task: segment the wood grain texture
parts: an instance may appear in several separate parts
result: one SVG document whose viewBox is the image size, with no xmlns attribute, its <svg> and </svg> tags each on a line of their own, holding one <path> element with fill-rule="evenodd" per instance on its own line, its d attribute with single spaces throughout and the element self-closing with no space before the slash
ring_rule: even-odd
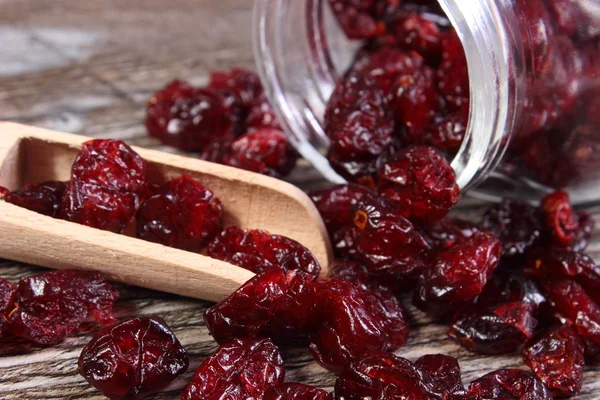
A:
<svg viewBox="0 0 600 400">
<path fill-rule="evenodd" d="M 151 93 L 176 76 L 196 83 L 206 82 L 209 71 L 237 66 L 253 67 L 251 44 L 251 0 L 127 0 L 98 0 L 93 2 L 73 0 L 0 0 L 0 38 L 9 37 L 11 45 L 0 48 L 0 118 L 95 137 L 122 138 L 132 145 L 170 151 L 146 136 L 143 125 L 144 105 Z M 79 334 L 59 345 L 45 348 L 21 342 L 0 341 L 0 399 L 104 399 L 77 374 L 76 359 L 97 326 L 90 321 Z M 117 285 L 123 296 L 116 306 L 118 318 L 140 315 L 160 315 L 168 322 L 191 355 L 191 369 L 164 393 L 154 398 L 161 400 L 179 399 L 179 392 L 201 361 L 217 347 L 202 321 L 202 312 L 211 304 L 131 286 Z M 399 350 L 397 354 L 413 359 L 423 354 L 441 352 L 458 357 L 466 383 L 499 367 L 523 367 L 520 356 L 482 357 L 467 352 L 446 338 L 444 326 L 433 323 L 419 312 L 409 307 L 414 323 L 408 345 Z M 293 346 L 285 349 L 287 380 L 305 382 L 330 389 L 336 377 L 316 365 L 305 349 Z M 0 276 L 14 281 L 43 269 L 11 261 L 0 261 Z M 600 399 L 600 368 L 587 368 L 582 393 L 577 399 Z M 315 172 L 302 162 L 289 180 L 304 189 L 324 185 Z M 477 219 L 482 209 L 476 202 L 466 200 L 454 214 Z M 600 262 L 600 235 L 597 231 L 588 252 Z M 600 212 L 596 212 L 596 222 L 600 224 Z"/>
</svg>

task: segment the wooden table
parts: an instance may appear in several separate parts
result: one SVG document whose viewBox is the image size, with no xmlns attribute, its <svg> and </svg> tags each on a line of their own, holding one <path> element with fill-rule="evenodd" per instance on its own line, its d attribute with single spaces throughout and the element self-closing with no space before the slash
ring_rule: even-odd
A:
<svg viewBox="0 0 600 400">
<path fill-rule="evenodd" d="M 251 41 L 251 1 L 227 0 L 127 0 L 98 0 L 93 2 L 74 0 L 0 0 L 0 118 L 100 138 L 119 138 L 135 145 L 169 150 L 147 137 L 143 124 L 145 104 L 151 93 L 178 76 L 198 84 L 206 82 L 209 71 L 237 66 L 253 68 Z M 89 340 L 97 326 L 91 322 L 85 324 L 81 332 L 56 346 L 42 347 L 23 342 L 0 341 L 0 399 L 99 399 L 104 398 L 78 375 L 76 361 L 82 348 Z M 217 347 L 202 321 L 202 312 L 211 304 L 139 288 L 117 285 L 123 295 L 116 307 L 117 318 L 139 315 L 159 315 L 169 323 L 191 356 L 190 370 L 155 399 L 178 399 L 179 392 L 201 361 Z M 483 357 L 467 352 L 446 338 L 445 327 L 432 322 L 411 307 L 414 324 L 408 345 L 398 351 L 399 355 L 412 359 L 424 354 L 441 352 L 458 357 L 466 383 L 500 367 L 522 367 L 521 356 Z M 326 388 L 332 388 L 335 377 L 315 364 L 307 350 L 300 348 L 284 349 L 287 368 L 287 380 L 304 382 Z M 0 259 L 0 276 L 14 281 L 43 269 Z M 600 368 L 589 368 L 585 375 L 584 388 L 578 399 L 600 399 Z M 321 183 L 316 173 L 303 163 L 289 179 L 305 189 Z M 474 217 L 480 213 L 482 206 L 464 205 L 457 214 Z M 597 232 L 589 251 L 600 261 L 600 236 Z"/>
</svg>

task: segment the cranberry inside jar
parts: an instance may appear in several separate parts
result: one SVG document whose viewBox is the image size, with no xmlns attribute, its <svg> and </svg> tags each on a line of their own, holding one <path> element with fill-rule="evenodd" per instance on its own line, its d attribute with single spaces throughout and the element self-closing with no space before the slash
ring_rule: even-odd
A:
<svg viewBox="0 0 600 400">
<path fill-rule="evenodd" d="M 347 181 L 375 188 L 379 186 L 379 175 L 396 153 L 410 146 L 431 146 L 450 162 L 461 190 L 488 199 L 511 197 L 533 202 L 556 188 L 568 191 L 574 203 L 586 203 L 599 199 L 600 171 L 600 15 L 595 0 L 516 0 L 508 3 L 500 0 L 459 1 L 389 0 L 352 1 L 344 0 L 306 0 L 291 2 L 280 0 L 259 0 L 254 3 L 260 23 L 255 24 L 256 54 L 261 78 L 281 125 L 297 148 L 327 179 L 339 183 Z"/>
</svg>

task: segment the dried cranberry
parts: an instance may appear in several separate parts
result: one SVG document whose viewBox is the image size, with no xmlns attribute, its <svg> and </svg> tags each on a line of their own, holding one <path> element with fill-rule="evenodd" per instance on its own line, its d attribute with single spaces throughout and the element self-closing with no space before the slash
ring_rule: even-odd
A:
<svg viewBox="0 0 600 400">
<path fill-rule="evenodd" d="M 130 318 L 110 327 L 105 328 L 96 333 L 92 339 L 84 348 L 79 358 L 79 372 L 89 383 L 110 399 L 141 399 L 158 392 L 188 369 L 188 355 L 174 334 L 163 320 L 157 317 Z"/>
<path fill-rule="evenodd" d="M 78 329 L 80 324 L 87 318 L 88 311 L 92 311 L 96 320 L 104 326 L 108 326 L 114 324 L 114 317 L 112 313 L 112 306 L 119 296 L 118 292 L 99 273 L 70 270 L 48 272 L 23 279 L 18 283 L 17 294 L 17 310 L 11 315 L 8 325 L 8 329 L 13 335 L 25 338 L 40 344 L 55 344 L 60 342 L 68 335 Z"/>
<path fill-rule="evenodd" d="M 230 142 L 209 146 L 208 151 L 201 154 L 201 158 L 207 160 L 238 168 L 279 178 L 288 175 L 294 167 L 299 155 L 289 142 L 283 132 L 277 129 L 261 128 L 249 132 Z"/>
<path fill-rule="evenodd" d="M 555 244 L 563 247 L 572 245 L 576 237 L 576 233 L 579 227 L 577 219 L 571 207 L 569 197 L 566 192 L 558 191 L 545 197 L 541 203 L 541 208 L 544 214 L 546 227 L 550 232 L 552 240 Z"/>
<path fill-rule="evenodd" d="M 483 376 L 470 384 L 468 398 L 470 400 L 486 400 L 490 399 L 515 400 L 551 400 L 552 397 L 544 384 L 533 374 L 527 371 L 515 369 L 501 369 Z"/>
<path fill-rule="evenodd" d="M 387 148 L 382 154 L 374 158 L 359 161 L 351 160 L 345 160 L 343 154 L 335 154 L 330 152 L 328 155 L 328 159 L 331 167 L 339 174 L 347 180 L 351 182 L 357 183 L 371 189 L 376 188 L 376 179 L 377 173 L 385 161 L 395 152 L 396 146 L 394 145 Z"/>
<path fill-rule="evenodd" d="M 215 90 L 195 88 L 183 81 L 174 81 L 153 95 L 149 101 L 147 107 L 146 126 L 150 135 L 160 140 L 165 144 L 187 151 L 198 151 L 213 142 L 229 138 L 234 135 L 236 118 L 229 108 L 226 99 Z"/>
<path fill-rule="evenodd" d="M 412 74 L 422 67 L 423 61 L 422 57 L 418 54 L 414 52 L 406 52 L 390 47 L 384 47 L 372 53 L 367 53 L 363 55 L 359 55 L 352 68 L 351 73 L 363 78 L 367 78 L 375 83 L 383 92 L 386 95 L 390 94 L 393 85 L 398 76 Z"/>
<path fill-rule="evenodd" d="M 328 393 L 324 390 L 315 388 L 301 383 L 284 383 L 268 389 L 264 396 L 263 400 L 327 400 L 330 398 Z"/>
<path fill-rule="evenodd" d="M 259 76 L 254 72 L 238 68 L 234 68 L 228 71 L 211 72 L 208 88 L 221 92 L 226 92 L 231 91 L 240 99 L 246 112 L 248 111 L 253 101 L 264 92 Z"/>
<path fill-rule="evenodd" d="M 464 112 L 468 110 L 469 100 L 469 80 L 467 64 L 463 46 L 454 28 L 444 35 L 441 41 L 442 49 L 442 60 L 438 70 L 438 88 L 445 97 L 448 107 L 453 111 L 459 111 Z"/>
<path fill-rule="evenodd" d="M 250 108 L 246 122 L 248 129 L 253 129 L 268 128 L 281 130 L 282 128 L 268 99 L 264 93 L 260 95 L 250 103 Z"/>
<path fill-rule="evenodd" d="M 453 113 L 455 114 L 450 114 L 429 128 L 428 140 L 433 147 L 444 152 L 455 153 L 460 149 L 466 132 L 468 121 L 468 117 L 463 113 Z"/>
<path fill-rule="evenodd" d="M 284 236 L 274 235 L 262 230 L 246 230 L 233 226 L 226 229 L 209 244 L 208 251 L 209 257 L 225 261 L 257 273 L 272 269 L 279 269 L 286 271 L 297 269 L 303 271 L 315 278 L 320 274 L 320 265 L 310 251 L 299 243 Z"/>
<path fill-rule="evenodd" d="M 410 221 L 403 217 L 399 209 L 391 202 L 383 198 L 372 195 L 364 195 L 355 206 L 352 220 L 358 235 L 355 244 L 356 254 L 365 264 L 371 273 L 378 275 L 413 275 L 421 266 L 421 262 L 416 258 L 428 245 Z"/>
<path fill-rule="evenodd" d="M 582 251 L 586 249 L 592 236 L 595 227 L 595 223 L 591 216 L 585 211 L 581 211 L 576 214 L 578 221 L 578 228 L 575 232 L 575 239 L 571 245 L 566 249 L 570 249 L 574 251 Z"/>
<path fill-rule="evenodd" d="M 403 48 L 416 51 L 423 56 L 433 64 L 437 63 L 441 55 L 441 39 L 442 35 L 437 24 L 424 18 L 416 12 L 401 13 L 388 24 L 396 39 L 399 46 Z"/>
<path fill-rule="evenodd" d="M 322 365 L 331 370 L 338 371 L 348 363 L 374 351 L 392 351 L 403 345 L 407 341 L 409 327 L 406 316 L 399 302 L 391 293 L 382 291 L 369 291 L 357 284 L 340 279 L 330 279 L 325 281 L 319 281 L 316 288 L 318 317 L 318 326 L 310 336 L 311 343 L 310 348 L 317 361 Z"/>
<path fill-rule="evenodd" d="M 538 277 L 547 277 L 553 279 L 573 279 L 578 282 L 593 299 L 600 304 L 600 266 L 595 265 L 594 261 L 587 255 L 567 250 L 555 249 L 541 249 L 531 254 L 526 264 L 525 271 L 528 275 Z"/>
<path fill-rule="evenodd" d="M 536 284 L 532 281 L 507 269 L 497 269 L 487 282 L 481 293 L 477 296 L 476 301 L 477 306 L 483 308 L 493 309 L 502 304 L 517 302 L 530 305 L 535 309 L 542 305 L 546 300 L 539 290 Z"/>
<path fill-rule="evenodd" d="M 0 278 L 0 338 L 1 338 L 6 327 L 7 321 L 11 312 L 15 309 L 16 295 L 16 286 L 10 282 L 4 279 Z"/>
<path fill-rule="evenodd" d="M 209 330 L 217 342 L 222 343 L 237 338 L 269 336 L 276 340 L 284 340 L 289 339 L 298 334 L 304 333 L 314 321 L 315 289 L 312 277 L 300 271 L 296 270 L 285 272 L 279 268 L 274 268 L 260 274 L 248 281 L 226 299 L 206 310 L 204 317 L 205 322 Z"/>
<path fill-rule="evenodd" d="M 554 396 L 563 397 L 570 397 L 579 393 L 583 374 L 584 360 L 584 349 L 582 340 L 571 326 L 565 325 L 549 331 L 539 338 L 529 343 L 523 351 L 523 357 L 525 362 L 548 388 Z"/>
<path fill-rule="evenodd" d="M 352 184 L 343 184 L 324 189 L 313 191 L 308 193 L 317 208 L 330 234 L 331 235 L 345 224 L 349 222 L 352 215 L 352 209 L 359 199 L 366 194 L 372 194 L 373 192 L 363 186 Z"/>
<path fill-rule="evenodd" d="M 422 146 L 412 146 L 397 153 L 383 165 L 379 172 L 379 190 L 382 195 L 399 203 L 401 211 L 406 218 L 413 217 L 425 221 L 433 221 L 444 217 L 460 197 L 460 190 L 456 182 L 456 176 L 451 166 L 434 148 Z"/>
<path fill-rule="evenodd" d="M 0 186 L 0 199 L 3 199 L 9 192 L 10 194 L 10 190 L 4 187 Z"/>
<path fill-rule="evenodd" d="M 539 241 L 543 227 L 540 215 L 537 208 L 526 203 L 515 200 L 505 199 L 503 201 L 487 210 L 482 219 L 481 226 L 490 231 L 500 238 L 504 247 L 504 255 L 509 256 L 522 255 L 531 247 Z"/>
<path fill-rule="evenodd" d="M 456 310 L 460 306 L 468 302 L 481 293 L 488 279 L 498 264 L 502 251 L 502 247 L 498 238 L 488 232 L 476 232 L 469 238 L 462 241 L 445 251 L 438 254 L 432 266 L 426 270 L 420 278 L 413 296 L 413 304 L 422 310 L 434 315 L 445 315 Z"/>
<path fill-rule="evenodd" d="M 562 280 L 544 280 L 541 284 L 542 291 L 558 313 L 570 324 L 573 325 L 581 336 L 594 341 L 600 345 L 600 307 L 585 291 L 582 286 L 575 281 L 566 279 Z"/>
<path fill-rule="evenodd" d="M 59 213 L 60 209 L 61 200 L 66 186 L 65 182 L 50 181 L 37 184 L 28 184 L 22 189 L 6 194 L 5 201 L 41 214 L 53 217 L 57 217 Z"/>
<path fill-rule="evenodd" d="M 163 185 L 158 194 L 148 199 L 139 210 L 137 217 L 137 225 L 136 234 L 138 238 L 189 251 L 199 251 L 218 235 L 222 228 L 223 209 L 220 200 L 207 188 L 203 186 L 186 174 Z"/>
<path fill-rule="evenodd" d="M 356 242 L 358 238 L 359 234 L 359 230 L 355 228 L 353 224 L 348 224 L 335 231 L 331 237 L 332 246 L 336 255 L 343 258 L 357 258 Z"/>
<path fill-rule="evenodd" d="M 351 260 L 338 260 L 335 264 L 331 266 L 328 278 L 336 278 L 345 280 L 356 283 L 356 284 L 365 285 L 370 279 L 369 275 L 366 269 L 360 262 Z"/>
<path fill-rule="evenodd" d="M 391 7 L 398 4 L 398 0 L 369 0 L 358 2 L 350 0 L 328 0 L 336 17 L 344 32 L 349 39 L 361 39 L 368 38 L 380 35 L 385 32 L 385 26 L 381 17 L 381 7 L 376 3 L 384 3 L 389 2 Z"/>
<path fill-rule="evenodd" d="M 445 218 L 430 224 L 423 224 L 419 226 L 419 230 L 422 236 L 428 244 L 433 254 L 449 249 L 457 243 L 472 236 L 476 232 L 480 231 L 479 227 L 474 223 L 464 220 L 452 218 Z"/>
<path fill-rule="evenodd" d="M 421 357 L 415 361 L 415 365 L 423 377 L 429 378 L 430 386 L 429 390 L 431 394 L 439 395 L 441 399 L 456 400 L 464 398 L 467 392 L 462 382 L 460 367 L 456 358 L 450 356 L 439 354 L 429 354 Z"/>
<path fill-rule="evenodd" d="M 261 400 L 268 389 L 283 382 L 285 371 L 284 364 L 279 349 L 269 339 L 237 339 L 219 347 L 215 352 L 204 360 L 181 395 L 181 400 L 218 400 L 222 399 L 235 400 Z"/>
<path fill-rule="evenodd" d="M 324 129 L 331 141 L 329 157 L 334 162 L 333 166 L 341 173 L 345 173 L 337 165 L 344 162 L 375 163 L 379 157 L 383 155 L 392 143 L 392 137 L 394 129 L 394 121 L 391 114 L 387 109 L 387 101 L 383 91 L 374 84 L 370 79 L 356 76 L 350 76 L 338 84 L 328 103 L 325 115 Z M 346 171 L 345 176 L 352 180 L 353 176 L 352 171 Z M 363 172 L 359 169 L 357 173 Z"/>
</svg>

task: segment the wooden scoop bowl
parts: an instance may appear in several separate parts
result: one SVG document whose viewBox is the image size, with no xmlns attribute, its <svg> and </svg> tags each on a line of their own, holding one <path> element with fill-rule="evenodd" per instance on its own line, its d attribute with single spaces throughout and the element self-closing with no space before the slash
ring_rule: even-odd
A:
<svg viewBox="0 0 600 400">
<path fill-rule="evenodd" d="M 230 264 L 198 254 L 171 248 L 132 237 L 109 232 L 52 218 L 0 201 L 0 257 L 57 269 L 80 269 L 101 271 L 110 279 L 138 286 L 211 301 L 220 301 L 253 276 L 252 272 Z M 212 190 L 222 201 L 225 212 L 225 226 L 236 225 L 246 228 L 262 229 L 294 239 L 312 251 L 320 263 L 322 276 L 326 275 L 333 256 L 325 227 L 316 209 L 309 198 L 295 186 L 273 178 L 225 166 L 147 149 L 134 148 L 149 164 L 149 182 L 164 183 L 185 173 Z M 82 144 L 90 138 L 0 121 L 0 185 L 14 190 L 28 183 L 37 183 L 50 180 L 68 181 L 72 164 Z"/>
</svg>

